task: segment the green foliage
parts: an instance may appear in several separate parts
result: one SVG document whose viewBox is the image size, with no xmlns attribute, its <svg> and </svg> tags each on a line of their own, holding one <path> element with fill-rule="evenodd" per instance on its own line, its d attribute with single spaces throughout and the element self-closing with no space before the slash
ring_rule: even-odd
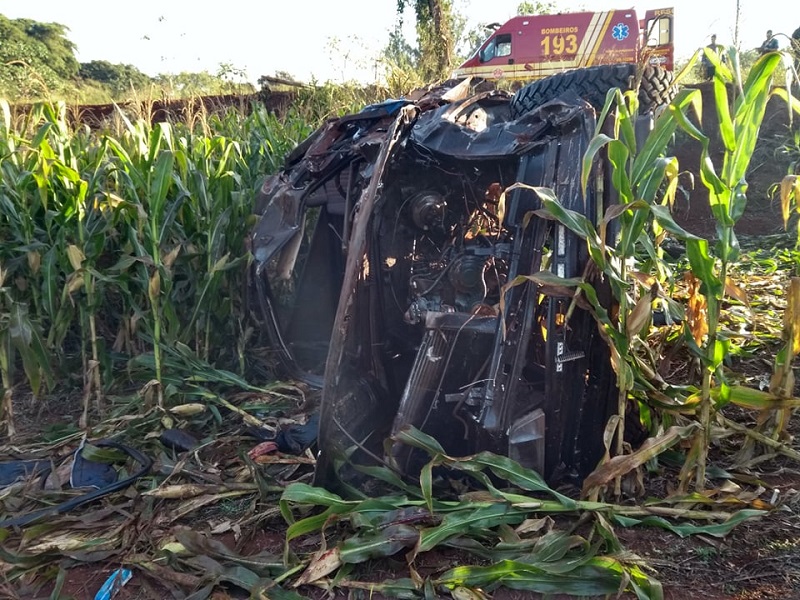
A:
<svg viewBox="0 0 800 600">
<path fill-rule="evenodd" d="M 704 365 L 701 404 L 702 437 L 696 441 L 697 471 L 696 485 L 700 490 L 704 486 L 706 455 L 710 441 L 711 416 L 715 406 L 732 400 L 732 392 L 720 369 L 725 352 L 724 342 L 718 331 L 721 304 L 729 286 L 729 266 L 739 258 L 739 244 L 733 228 L 744 212 L 747 201 L 747 171 L 753 154 L 768 100 L 774 92 L 771 84 L 782 59 L 781 53 L 768 53 L 757 60 L 743 82 L 740 77 L 738 54 L 732 49 L 728 54 L 730 68 L 715 56 L 710 57 L 716 68 L 714 82 L 715 105 L 724 149 L 724 157 L 721 166 L 714 166 L 709 151 L 709 137 L 688 120 L 679 118 L 681 128 L 702 144 L 700 179 L 708 191 L 711 212 L 717 224 L 717 240 L 712 250 L 704 240 L 690 240 L 687 244 L 687 251 L 694 276 L 702 282 L 700 290 L 707 304 L 707 334 L 699 353 Z M 729 97 L 729 84 L 739 93 Z"/>
<path fill-rule="evenodd" d="M 781 158 L 788 163 L 787 171 L 787 175 L 795 175 L 800 174 L 800 129 L 795 129 L 787 138 L 781 141 L 775 151 L 777 157 Z"/>
<path fill-rule="evenodd" d="M 682 472 L 681 484 L 685 486 L 690 473 L 695 472 L 697 490 L 705 487 L 705 466 L 714 409 L 730 400 L 744 405 L 748 393 L 729 385 L 721 366 L 728 352 L 728 342 L 720 332 L 721 305 L 726 295 L 746 301 L 746 296 L 729 277 L 729 268 L 739 257 L 739 244 L 733 228 L 744 213 L 747 200 L 747 174 L 768 100 L 776 91 L 771 84 L 781 61 L 780 53 L 770 53 L 757 60 L 743 82 L 738 54 L 731 48 L 726 64 L 716 55 L 709 56 L 716 68 L 714 82 L 715 105 L 724 152 L 722 163 L 716 166 L 709 150 L 710 136 L 698 126 L 702 110 L 700 90 L 684 88 L 657 120 L 645 142 L 638 142 L 633 123 L 638 112 L 636 94 L 611 90 L 598 122 L 598 129 L 584 159 L 582 181 L 586 188 L 597 154 L 604 150 L 612 167 L 611 179 L 620 204 L 607 207 L 596 231 L 588 220 L 562 208 L 550 191 L 539 190 L 547 212 L 586 240 L 591 258 L 608 279 L 619 309 L 616 320 L 597 302 L 595 290 L 586 282 L 563 282 L 578 286 L 588 299 L 610 347 L 620 395 L 616 425 L 617 433 L 616 454 L 623 455 L 622 434 L 627 402 L 631 397 L 653 410 L 650 419 L 673 419 L 659 408 L 697 415 L 700 425 Z M 670 304 L 661 290 L 676 284 L 658 246 L 667 233 L 684 241 L 692 278 L 698 284 L 691 288 L 683 338 L 702 366 L 702 389 L 695 392 L 670 386 L 658 375 L 657 355 L 650 350 L 646 335 L 654 302 Z M 700 179 L 708 191 L 710 209 L 718 228 L 715 243 L 689 234 L 674 223 L 668 209 L 674 199 L 680 165 L 668 152 L 672 137 L 679 129 L 701 144 Z M 620 224 L 616 239 L 606 239 L 606 232 L 612 219 Z M 614 115 L 611 132 L 604 122 L 610 113 Z M 777 407 L 782 406 L 782 399 L 771 389 Z M 800 105 L 784 94 L 796 111 Z M 686 67 L 691 69 L 702 49 Z M 659 407 L 658 397 L 667 401 Z"/>
<path fill-rule="evenodd" d="M 553 14 L 557 9 L 557 4 L 555 0 L 543 1 L 532 1 L 521 1 L 517 8 L 517 15 L 530 15 Z"/>
<path fill-rule="evenodd" d="M 399 23 L 390 34 L 388 43 L 382 54 L 381 61 L 383 65 L 387 84 L 390 89 L 397 89 L 405 91 L 418 87 L 424 83 L 419 70 L 420 58 L 421 54 L 419 50 L 408 43 L 403 34 Z"/>
<path fill-rule="evenodd" d="M 391 97 L 399 97 L 405 95 L 412 90 L 421 88 L 435 81 L 438 77 L 431 79 L 430 64 L 430 57 L 426 57 L 424 49 L 420 46 L 414 46 L 408 43 L 402 32 L 401 24 L 399 22 L 390 34 L 389 41 L 382 54 L 379 62 L 383 68 L 385 81 Z M 459 61 L 463 59 L 464 49 L 470 50 L 483 40 L 484 36 L 477 30 L 460 39 L 455 47 L 458 55 L 454 60 Z M 455 30 L 460 30 L 464 19 L 455 13 L 453 17 Z"/>
<path fill-rule="evenodd" d="M 206 71 L 197 72 L 161 73 L 152 78 L 149 88 L 156 96 L 170 99 L 185 98 L 194 98 L 211 95 L 232 94 L 248 95 L 255 92 L 255 88 L 252 84 L 233 81 L 225 78 L 223 71 L 213 74 Z M 145 88 L 136 88 L 136 91 L 149 89 Z"/>
<path fill-rule="evenodd" d="M 703 68 L 701 62 L 697 59 L 702 55 L 695 53 L 696 54 L 686 59 L 680 59 L 676 61 L 675 69 L 675 73 L 682 72 L 681 79 L 682 84 L 695 84 L 705 80 L 703 74 Z M 732 47 L 725 47 L 722 52 L 722 56 L 724 56 L 726 61 L 732 51 L 736 53 L 739 69 L 744 77 L 750 71 L 761 56 L 757 50 L 753 49 L 736 52 Z M 776 82 L 784 81 L 787 75 L 791 75 L 791 70 L 787 68 L 789 61 L 787 56 L 780 64 L 775 67 L 773 77 Z M 703 52 L 702 47 L 697 52 Z"/>
<path fill-rule="evenodd" d="M 447 79 L 453 66 L 455 54 L 457 23 L 451 0 L 397 0 L 397 11 L 401 18 L 407 6 L 413 8 L 416 20 L 416 29 L 419 55 L 417 67 L 423 80 L 432 81 Z"/>
<path fill-rule="evenodd" d="M 221 64 L 217 73 L 211 74 L 205 71 L 198 73 L 161 74 L 153 79 L 130 64 L 113 64 L 102 59 L 79 64 L 75 56 L 75 46 L 67 37 L 68 29 L 59 23 L 42 23 L 27 19 L 10 20 L 0 14 L 0 95 L 15 101 L 24 102 L 55 98 L 69 98 L 80 104 L 106 103 L 128 99 L 132 96 L 141 97 L 187 97 L 228 93 L 251 93 L 255 91 L 252 85 L 244 81 L 242 71 L 229 64 Z"/>
<path fill-rule="evenodd" d="M 78 75 L 85 80 L 96 81 L 108 87 L 115 98 L 130 93 L 131 90 L 143 90 L 152 84 L 151 78 L 140 71 L 134 65 L 113 64 L 103 60 L 96 60 L 86 63 L 81 63 Z"/>
<path fill-rule="evenodd" d="M 0 93 L 8 94 L 13 91 L 16 95 L 25 96 L 63 90 L 64 82 L 75 76 L 78 71 L 78 64 L 74 56 L 74 46 L 66 36 L 67 27 L 54 23 L 40 23 L 27 19 L 19 19 L 11 20 L 0 14 Z"/>
<path fill-rule="evenodd" d="M 311 584 L 361 588 L 402 597 L 434 597 L 437 591 L 459 597 L 484 597 L 479 590 L 492 591 L 500 587 L 544 594 L 557 593 L 580 597 L 630 592 L 642 600 L 663 598 L 661 584 L 637 564 L 639 559 L 623 551 L 611 525 L 662 527 L 681 536 L 703 534 L 723 537 L 741 522 L 764 514 L 758 510 L 742 510 L 729 514 L 678 509 L 665 506 L 627 507 L 601 502 L 574 501 L 551 489 L 538 474 L 504 457 L 487 452 L 464 458 L 446 456 L 437 441 L 412 427 L 400 430 L 393 440 L 424 450 L 431 458 L 421 472 L 418 484 L 400 480 L 388 465 L 365 468 L 371 476 L 385 484 L 383 495 L 348 499 L 331 492 L 302 483 L 289 484 L 281 498 L 280 509 L 288 524 L 285 554 L 298 564 L 291 573 L 302 570 L 293 586 Z M 405 551 L 410 565 L 424 553 L 443 548 L 459 550 L 461 565 L 424 578 L 390 580 L 380 584 L 354 581 L 351 566 Z M 306 557 L 294 555 L 295 539 L 318 534 L 328 541 L 324 551 Z M 575 515 L 568 522 L 590 525 L 587 538 L 577 532 L 577 528 L 559 529 L 551 518 L 557 515 Z M 456 494 L 448 482 L 468 475 L 482 490 Z M 675 523 L 673 517 L 692 517 L 714 521 L 704 524 Z"/>
<path fill-rule="evenodd" d="M 420 57 L 420 51 L 408 43 L 404 36 L 400 25 L 399 24 L 390 32 L 388 44 L 383 52 L 383 58 L 388 64 L 401 69 L 415 68 L 419 61 Z"/>
<path fill-rule="evenodd" d="M 41 23 L 26 19 L 19 19 L 15 21 L 25 32 L 30 40 L 42 44 L 46 50 L 46 60 L 51 69 L 60 77 L 64 79 L 72 78 L 77 74 L 79 66 L 74 56 L 75 46 L 67 37 L 68 28 L 58 23 Z"/>
<path fill-rule="evenodd" d="M 319 86 L 313 81 L 310 85 L 298 90 L 295 103 L 298 112 L 307 123 L 318 124 L 329 118 L 342 116 L 360 111 L 364 106 L 385 100 L 388 97 L 398 97 L 411 89 L 391 90 L 379 86 L 365 87 L 356 83 L 338 84 L 327 82 Z"/>
<path fill-rule="evenodd" d="M 99 407 L 104 390 L 133 376 L 137 380 L 165 380 L 162 347 L 185 347 L 200 361 L 242 373 L 249 364 L 242 351 L 252 333 L 243 295 L 245 271 L 249 256 L 245 242 L 253 209 L 253 201 L 265 174 L 276 171 L 288 151 L 311 132 L 306 122 L 291 114 L 282 122 L 258 105 L 247 115 L 236 112 L 196 120 L 192 128 L 183 123 L 150 125 L 149 121 L 131 119 L 120 112 L 122 128 L 115 136 L 69 125 L 64 104 L 41 103 L 13 119 L 8 103 L 2 102 L 0 129 L 0 257 L 6 287 L 5 303 L 20 304 L 18 326 L 2 330 L 27 332 L 24 337 L 11 336 L 32 386 L 38 387 L 33 377 L 49 368 L 51 357 L 54 373 L 68 385 L 73 374 L 80 374 L 87 398 L 93 394 Z M 19 340 L 32 345 L 40 328 L 43 352 L 27 353 Z M 167 396 L 181 389 L 182 377 L 176 379 Z M 133 360 L 152 353 L 153 363 Z M 170 362 L 171 376 L 180 367 Z M 34 358 L 40 370 L 28 368 Z"/>
</svg>

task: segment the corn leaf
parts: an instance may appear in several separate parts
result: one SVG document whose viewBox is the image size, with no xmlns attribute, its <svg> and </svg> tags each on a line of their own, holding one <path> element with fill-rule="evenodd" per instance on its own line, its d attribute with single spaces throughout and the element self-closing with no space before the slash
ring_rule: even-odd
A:
<svg viewBox="0 0 800 600">
<path fill-rule="evenodd" d="M 621 525 L 628 527 L 640 524 L 650 526 L 659 527 L 670 531 L 682 537 L 702 534 L 720 538 L 728 535 L 734 527 L 746 520 L 763 516 L 768 511 L 751 509 L 744 509 L 735 512 L 723 522 L 703 525 L 696 525 L 689 523 L 677 524 L 658 516 L 649 516 L 641 518 L 636 518 L 613 514 L 612 518 Z"/>
</svg>

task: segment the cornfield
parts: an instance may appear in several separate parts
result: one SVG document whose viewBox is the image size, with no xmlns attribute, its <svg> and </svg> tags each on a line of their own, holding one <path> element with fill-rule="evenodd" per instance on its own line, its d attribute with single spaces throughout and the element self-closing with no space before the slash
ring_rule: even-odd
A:
<svg viewBox="0 0 800 600">
<path fill-rule="evenodd" d="M 621 204 L 608 208 L 596 230 L 586 218 L 563 208 L 551 190 L 540 189 L 544 212 L 584 239 L 595 268 L 608 279 L 620 311 L 610 316 L 599 302 L 588 277 L 557 282 L 585 297 L 609 346 L 618 383 L 620 411 L 606 423 L 606 457 L 585 482 L 579 501 L 550 488 L 540 475 L 491 452 L 452 458 L 436 440 L 412 428 L 397 435 L 399 440 L 431 456 L 417 481 L 402 479 L 386 465 L 364 468 L 364 473 L 385 485 L 389 495 L 349 499 L 289 478 L 312 457 L 260 464 L 230 443 L 231 460 L 220 470 L 217 456 L 193 454 L 201 469 L 164 459 L 165 470 L 138 481 L 143 492 L 86 521 L 58 516 L 25 531 L 0 528 L 1 589 L 55 580 L 51 597 L 59 597 L 72 560 L 92 565 L 125 564 L 201 599 L 222 583 L 244 589 L 254 597 L 301 598 L 294 588 L 309 584 L 409 597 L 433 596 L 445 588 L 455 597 L 480 598 L 499 585 L 546 594 L 557 592 L 580 596 L 628 591 L 638 598 L 664 598 L 662 587 L 640 557 L 624 551 L 613 529 L 647 525 L 685 536 L 723 537 L 739 524 L 774 508 L 777 488 L 770 503 L 732 481 L 708 492 L 706 460 L 710 443 L 736 435 L 746 438 L 735 468 L 758 465 L 755 444 L 796 461 L 800 456 L 784 439 L 788 417 L 798 406 L 792 364 L 800 349 L 800 277 L 790 278 L 782 324 L 770 308 L 757 317 L 750 308 L 768 305 L 739 286 L 741 249 L 733 229 L 747 202 L 745 180 L 779 56 L 762 57 L 744 83 L 724 65 L 717 65 L 714 91 L 724 147 L 721 165 L 713 165 L 707 133 L 692 121 L 701 110 L 698 92 L 681 91 L 642 144 L 635 135 L 636 95 L 611 91 L 599 120 L 614 112 L 613 128 L 598 129 L 582 166 L 585 186 L 594 153 L 608 152 Z M 10 439 L 14 436 L 13 393 L 21 388 L 37 397 L 57 389 L 83 390 L 82 428 L 95 418 L 114 430 L 119 412 L 109 396 L 130 392 L 137 416 L 152 408 L 166 430 L 172 415 L 197 421 L 207 408 L 192 401 L 214 400 L 251 425 L 259 420 L 216 394 L 210 383 L 248 390 L 271 376 L 253 354 L 259 337 L 248 306 L 248 234 L 253 225 L 254 200 L 265 176 L 280 169 L 285 155 L 344 100 L 347 113 L 371 100 L 361 97 L 333 98 L 326 87 L 283 120 L 255 105 L 251 113 L 201 114 L 187 122 L 155 124 L 120 112 L 102 131 L 71 123 L 66 105 L 44 103 L 21 115 L 0 99 L 0 370 L 3 392 L 0 415 Z M 678 131 L 698 141 L 703 149 L 701 183 L 707 187 L 720 237 L 714 245 L 678 227 L 670 213 L 680 167 L 668 148 Z M 284 553 L 243 556 L 210 536 L 232 530 L 249 535 L 279 515 L 286 521 Z M 621 498 L 623 477 L 644 489 L 643 473 L 669 461 L 681 467 L 676 494 L 634 505 L 606 501 Z M 781 344 L 765 389 L 757 389 L 723 363 L 735 350 L 743 354 L 769 341 Z M 358 581 L 354 566 L 405 550 L 412 578 Z M 454 549 L 483 563 L 456 565 L 424 579 L 412 565 L 417 555 L 435 549 Z M 659 355 L 675 339 L 698 372 L 693 382 L 670 380 L 659 373 Z M 635 404 L 651 438 L 636 451 L 622 443 L 627 406 Z M 762 326 L 761 338 L 734 335 L 726 326 L 731 300 Z M 221 516 L 208 534 L 177 523 L 213 503 Z M 798 175 L 789 175 L 780 187 L 784 219 L 800 209 Z M 667 234 L 684 243 L 682 285 L 660 247 Z M 678 312 L 672 341 L 650 331 L 655 307 Z M 17 514 L 32 498 L 15 490 L 0 498 L 3 514 Z M 758 416 L 755 427 L 736 424 L 721 413 L 728 403 Z M 307 534 L 322 542 L 321 551 L 298 556 L 289 543 Z M 462 480 L 440 478 L 441 467 L 466 476 L 481 489 L 464 493 Z M 131 417 L 123 426 L 147 445 L 159 426 L 140 432 Z M 619 241 L 607 244 L 607 227 L 619 221 Z M 800 115 L 800 101 L 783 93 L 791 109 Z M 726 85 L 734 82 L 739 92 L 730 100 Z M 673 297 L 683 285 L 684 310 Z M 783 259 L 797 266 L 796 249 Z"/>
<path fill-rule="evenodd" d="M 288 150 L 310 133 L 310 125 L 296 113 L 281 120 L 258 105 L 246 116 L 234 110 L 222 115 L 200 115 L 190 123 L 151 123 L 147 118 L 132 119 L 122 113 L 102 131 L 71 125 L 65 103 L 39 104 L 26 114 L 15 114 L 7 102 L 0 99 L 0 364 L 4 392 L 3 405 L 9 432 L 13 436 L 12 389 L 26 381 L 35 397 L 59 382 L 74 388 L 82 385 L 84 401 L 83 426 L 87 423 L 90 405 L 102 412 L 106 390 L 146 385 L 160 405 L 166 396 L 179 393 L 183 381 L 213 371 L 244 375 L 249 365 L 245 349 L 254 332 L 248 324 L 245 281 L 249 256 L 245 239 L 251 224 L 252 204 L 264 176 L 277 170 Z"/>
</svg>

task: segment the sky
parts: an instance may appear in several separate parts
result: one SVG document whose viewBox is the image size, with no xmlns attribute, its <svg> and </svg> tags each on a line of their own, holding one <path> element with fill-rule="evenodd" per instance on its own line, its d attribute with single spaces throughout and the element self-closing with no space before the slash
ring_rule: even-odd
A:
<svg viewBox="0 0 800 600">
<path fill-rule="evenodd" d="M 0 0 L 0 14 L 10 18 L 27 18 L 66 25 L 80 62 L 95 60 L 132 64 L 149 75 L 205 70 L 217 74 L 222 65 L 254 83 L 260 76 L 285 71 L 302 81 L 375 81 L 379 74 L 375 59 L 387 40 L 396 19 L 396 0 L 263 0 L 256 2 L 229 0 L 213 4 L 184 0 L 141 0 L 120 4 L 90 0 Z M 652 0 L 648 3 L 606 0 L 556 0 L 556 6 L 563 11 L 635 8 L 641 17 L 647 8 L 675 7 L 676 58 L 686 58 L 710 41 L 710 34 L 716 33 L 718 43 L 733 44 L 737 0 Z M 768 29 L 790 35 L 800 24 L 800 10 L 792 22 L 785 21 L 788 12 L 779 0 L 740 0 L 739 40 L 743 49 L 759 47 Z M 456 9 L 468 19 L 468 26 L 503 21 L 514 15 L 520 0 L 454 0 Z M 409 36 L 414 30 L 406 27 Z"/>
</svg>

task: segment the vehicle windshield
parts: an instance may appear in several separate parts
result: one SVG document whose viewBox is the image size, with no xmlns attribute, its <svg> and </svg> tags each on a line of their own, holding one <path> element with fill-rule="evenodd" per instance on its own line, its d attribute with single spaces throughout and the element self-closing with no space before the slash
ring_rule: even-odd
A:
<svg viewBox="0 0 800 600">
<path fill-rule="evenodd" d="M 506 33 L 497 35 L 491 38 L 486 46 L 480 52 L 480 62 L 487 62 L 495 58 L 509 56 L 511 53 L 511 35 Z"/>
<path fill-rule="evenodd" d="M 671 18 L 665 16 L 655 19 L 649 20 L 647 24 L 647 33 L 648 37 L 647 42 L 647 46 L 659 46 L 669 44 L 672 40 Z"/>
<path fill-rule="evenodd" d="M 465 42 L 470 44 L 470 50 L 466 55 L 468 60 L 478 57 L 483 62 L 481 58 L 483 48 L 492 38 L 495 34 L 496 29 L 501 25 L 498 23 L 493 23 L 490 25 L 484 26 L 483 29 L 488 33 L 479 36 L 478 32 L 473 32 Z"/>
</svg>

